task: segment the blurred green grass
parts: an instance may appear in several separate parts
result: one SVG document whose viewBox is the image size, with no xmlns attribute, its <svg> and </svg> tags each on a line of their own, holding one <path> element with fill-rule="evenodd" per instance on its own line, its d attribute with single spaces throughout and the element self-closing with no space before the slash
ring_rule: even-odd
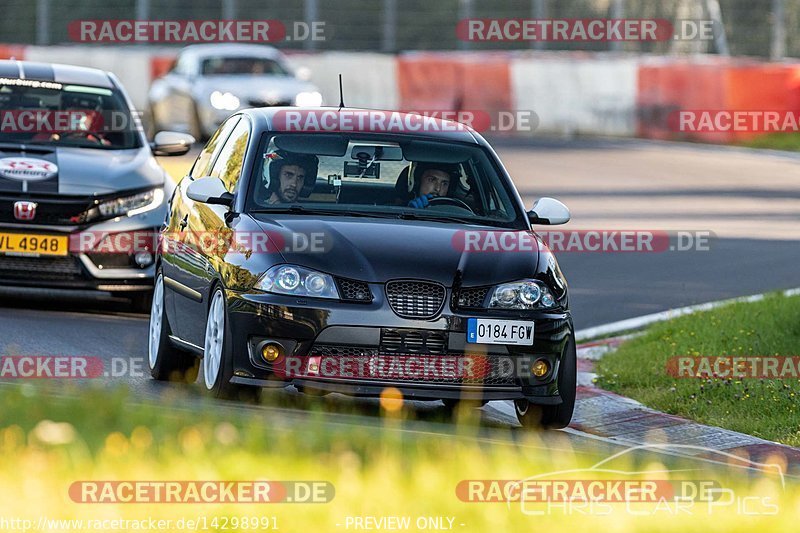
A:
<svg viewBox="0 0 800 533">
<path fill-rule="evenodd" d="M 781 132 L 761 135 L 749 140 L 738 143 L 742 146 L 753 148 L 789 151 L 800 151 L 800 133 L 795 132 L 787 133 Z"/>
<path fill-rule="evenodd" d="M 404 409 L 394 412 L 378 409 L 361 424 L 341 423 L 318 398 L 313 404 L 326 410 L 283 413 L 280 407 L 231 409 L 229 404 L 204 400 L 190 403 L 166 396 L 159 403 L 142 402 L 125 390 L 90 389 L 68 394 L 26 385 L 0 387 L 0 516 L 82 519 L 151 517 L 169 519 L 202 516 L 275 516 L 281 531 L 334 531 L 349 516 L 454 516 L 456 531 L 525 531 L 542 528 L 596 529 L 614 531 L 742 531 L 760 527 L 787 531 L 795 521 L 800 494 L 793 488 L 783 493 L 774 479 L 740 475 L 740 471 L 699 470 L 692 472 L 693 479 L 714 479 L 737 487 L 737 496 L 749 494 L 772 498 L 782 511 L 775 516 L 743 517 L 727 507 L 707 511 L 702 505 L 691 514 L 652 511 L 637 517 L 617 503 L 612 513 L 567 512 L 562 505 L 542 515 L 529 514 L 543 508 L 501 503 L 469 503 L 459 500 L 454 489 L 464 479 L 521 479 L 544 473 L 587 468 L 611 452 L 599 448 L 591 454 L 573 448 L 567 434 L 493 429 L 487 434 L 464 412 L 450 433 L 406 423 L 413 415 Z M 139 505 L 121 504 L 76 504 L 67 497 L 67 489 L 75 480 L 256 480 L 327 480 L 335 485 L 336 497 L 328 504 L 210 505 L 180 504 Z M 627 456 L 613 464 L 618 471 L 663 470 L 663 456 Z M 620 479 L 620 473 L 578 472 L 582 479 Z M 672 468 L 682 468 L 684 462 L 675 458 Z M 652 479 L 655 474 L 634 474 L 637 478 Z M 672 478 L 670 472 L 657 474 L 659 479 Z"/>
</svg>

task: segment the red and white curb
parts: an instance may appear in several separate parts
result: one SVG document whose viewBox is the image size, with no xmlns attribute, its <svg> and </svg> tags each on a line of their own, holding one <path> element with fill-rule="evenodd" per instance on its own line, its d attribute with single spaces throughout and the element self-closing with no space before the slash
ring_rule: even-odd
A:
<svg viewBox="0 0 800 533">
<path fill-rule="evenodd" d="M 620 321 L 576 332 L 579 341 L 587 340 L 577 346 L 578 387 L 575 410 L 569 429 L 629 447 L 647 447 L 669 445 L 681 448 L 683 454 L 712 459 L 713 452 L 734 455 L 753 462 L 778 461 L 795 468 L 800 466 L 800 449 L 732 431 L 705 425 L 648 408 L 636 401 L 599 388 L 595 386 L 594 362 L 615 349 L 624 341 L 640 333 L 629 333 L 641 329 L 648 325 L 684 315 L 712 309 L 736 302 L 753 302 L 765 298 L 764 294 L 754 295 L 680 308 Z M 514 406 L 509 402 L 489 402 L 491 406 L 506 419 L 516 420 Z M 800 295 L 800 287 L 781 292 L 785 296 Z M 598 340 L 589 339 L 611 335 L 617 335 Z"/>
<path fill-rule="evenodd" d="M 578 387 L 575 413 L 570 427 L 581 432 L 613 440 L 629 446 L 667 444 L 683 446 L 684 454 L 704 456 L 712 450 L 741 456 L 755 462 L 775 461 L 776 457 L 782 457 L 786 464 L 800 464 L 800 449 L 732 431 L 701 424 L 676 416 L 667 414 L 648 408 L 636 401 L 598 388 L 592 383 L 595 376 L 593 371 L 594 361 L 613 350 L 629 336 L 610 338 L 578 345 Z"/>
</svg>

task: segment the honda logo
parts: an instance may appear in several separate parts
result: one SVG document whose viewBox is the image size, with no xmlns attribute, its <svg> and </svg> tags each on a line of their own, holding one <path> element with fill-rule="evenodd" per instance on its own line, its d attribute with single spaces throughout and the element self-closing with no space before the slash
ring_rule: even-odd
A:
<svg viewBox="0 0 800 533">
<path fill-rule="evenodd" d="M 14 215 L 15 219 L 23 221 L 29 221 L 34 219 L 36 215 L 36 209 L 38 204 L 34 202 L 26 201 L 19 201 L 14 203 Z"/>
</svg>

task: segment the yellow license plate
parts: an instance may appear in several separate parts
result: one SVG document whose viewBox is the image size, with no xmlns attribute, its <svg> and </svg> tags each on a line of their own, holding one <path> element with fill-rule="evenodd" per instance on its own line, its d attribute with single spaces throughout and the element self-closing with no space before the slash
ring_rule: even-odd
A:
<svg viewBox="0 0 800 533">
<path fill-rule="evenodd" d="M 68 236 L 37 235 L 33 234 L 0 233 L 0 253 L 11 254 L 62 256 L 68 255 Z"/>
</svg>

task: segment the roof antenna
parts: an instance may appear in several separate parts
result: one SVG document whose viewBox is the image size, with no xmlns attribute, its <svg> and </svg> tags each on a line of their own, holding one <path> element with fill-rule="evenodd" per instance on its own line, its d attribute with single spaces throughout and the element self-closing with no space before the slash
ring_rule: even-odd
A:
<svg viewBox="0 0 800 533">
<path fill-rule="evenodd" d="M 342 75 L 340 74 L 339 74 L 339 85 L 340 95 L 339 112 L 342 108 L 346 107 L 345 106 L 343 98 L 342 79 Z"/>
</svg>

